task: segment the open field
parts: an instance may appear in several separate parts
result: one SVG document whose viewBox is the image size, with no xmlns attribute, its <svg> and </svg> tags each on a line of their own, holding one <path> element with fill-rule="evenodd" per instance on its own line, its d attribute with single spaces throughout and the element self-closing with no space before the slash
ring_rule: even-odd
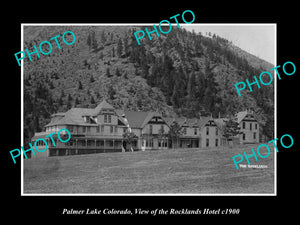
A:
<svg viewBox="0 0 300 225">
<path fill-rule="evenodd" d="M 246 151 L 250 156 L 252 147 L 256 150 L 256 146 L 245 146 L 231 149 L 229 148 L 207 149 L 173 149 L 156 151 L 115 153 L 105 153 L 56 157 L 29 159 L 24 161 L 24 194 L 31 193 L 74 193 L 79 194 L 87 193 L 104 194 L 108 193 L 115 194 L 121 194 L 128 193 L 137 194 L 141 193 L 162 194 L 236 194 L 240 193 L 249 194 L 263 193 L 274 194 L 274 154 L 273 150 L 268 158 L 258 158 L 257 163 L 253 157 L 248 160 L 254 165 L 267 165 L 267 168 L 241 168 L 237 170 L 232 160 L 232 156 Z M 241 164 L 247 165 L 246 159 Z"/>
</svg>

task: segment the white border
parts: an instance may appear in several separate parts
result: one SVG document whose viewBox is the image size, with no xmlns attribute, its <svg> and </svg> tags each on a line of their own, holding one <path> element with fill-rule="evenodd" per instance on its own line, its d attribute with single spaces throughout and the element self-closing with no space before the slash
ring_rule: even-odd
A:
<svg viewBox="0 0 300 225">
<path fill-rule="evenodd" d="M 79 194 L 67 193 L 50 193 L 35 193 L 37 194 L 29 193 L 24 193 L 24 184 L 23 169 L 24 161 L 22 154 L 21 155 L 21 196 L 277 196 L 277 155 L 274 146 L 274 193 L 270 193 L 262 194 L 258 193 L 254 194 L 250 193 L 231 194 L 167 194 L 151 194 L 153 193 L 131 194 L 118 193 L 112 194 L 101 194 L 83 193 Z M 34 23 L 21 23 L 21 51 L 24 51 L 24 45 L 23 47 L 24 37 L 24 26 L 151 26 L 154 24 L 144 23 L 132 23 L 127 24 L 109 23 L 96 23 L 94 24 L 86 23 Z M 197 25 L 199 26 L 203 25 L 216 26 L 228 26 L 237 25 L 252 26 L 250 25 L 260 26 L 273 25 L 275 29 L 274 32 L 274 45 L 275 49 L 274 56 L 274 66 L 278 65 L 277 64 L 277 23 L 228 23 L 224 24 L 216 23 L 194 23 L 190 24 L 184 24 L 184 26 L 193 26 Z M 24 131 L 23 116 L 24 112 L 23 107 L 24 97 L 23 93 L 24 91 L 23 87 L 24 83 L 24 72 L 23 61 L 21 61 L 21 143 L 24 147 L 24 142 L 23 129 Z M 275 122 L 274 131 L 275 138 L 277 138 L 277 77 L 274 83 L 274 122 Z M 171 25 L 176 26 L 177 24 L 171 23 Z"/>
</svg>

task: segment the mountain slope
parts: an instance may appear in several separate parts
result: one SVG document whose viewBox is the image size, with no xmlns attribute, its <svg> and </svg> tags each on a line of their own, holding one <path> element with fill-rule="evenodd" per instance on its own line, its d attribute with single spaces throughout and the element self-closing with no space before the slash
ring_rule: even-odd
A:
<svg viewBox="0 0 300 225">
<path fill-rule="evenodd" d="M 24 47 L 31 50 L 33 45 L 38 46 L 40 42 L 47 40 L 68 30 L 72 31 L 76 36 L 76 42 L 72 45 L 65 45 L 60 38 L 61 50 L 53 44 L 53 51 L 48 56 L 42 55 L 39 59 L 33 55 L 33 61 L 24 60 L 24 117 L 25 139 L 28 141 L 35 131 L 40 131 L 49 120 L 52 113 L 66 110 L 72 107 L 94 107 L 104 98 L 117 108 L 135 110 L 149 110 L 158 111 L 168 116 L 176 115 L 191 117 L 208 114 L 225 116 L 247 108 L 252 108 L 259 114 L 260 122 L 263 126 L 269 125 L 265 129 L 268 136 L 272 130 L 273 112 L 274 107 L 273 98 L 273 85 L 265 86 L 252 92 L 245 92 L 242 98 L 237 95 L 234 84 L 259 74 L 264 70 L 270 69 L 272 65 L 243 51 L 238 49 L 226 40 L 217 36 L 212 38 L 174 28 L 169 34 L 158 37 L 154 37 L 151 41 L 145 38 L 141 40 L 141 45 L 137 44 L 133 34 L 135 30 L 143 29 L 145 27 L 111 26 L 52 26 L 36 27 L 24 27 Z"/>
</svg>

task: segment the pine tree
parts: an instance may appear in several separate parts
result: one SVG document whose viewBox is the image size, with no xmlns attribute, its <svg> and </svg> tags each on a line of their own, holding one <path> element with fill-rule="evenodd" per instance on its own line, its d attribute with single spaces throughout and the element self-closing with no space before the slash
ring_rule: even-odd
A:
<svg viewBox="0 0 300 225">
<path fill-rule="evenodd" d="M 60 94 L 61 98 L 62 98 L 66 97 L 65 96 L 64 90 L 62 88 L 61 92 L 61 96 Z"/>
<path fill-rule="evenodd" d="M 178 143 L 179 139 L 179 137 L 182 133 L 181 132 L 181 128 L 177 122 L 175 120 L 171 125 L 168 134 L 169 139 L 172 140 L 173 145 L 172 143 L 173 148 L 177 148 L 179 147 Z"/>
<path fill-rule="evenodd" d="M 195 79 L 195 75 L 194 71 L 190 74 L 189 78 L 187 90 L 188 95 L 187 98 L 188 96 L 188 101 L 192 101 L 194 99 L 195 95 L 195 83 L 196 83 Z"/>
<path fill-rule="evenodd" d="M 80 80 L 78 83 L 78 89 L 81 90 L 82 90 L 83 86 L 82 88 L 82 84 Z"/>
<path fill-rule="evenodd" d="M 89 47 L 89 51 L 91 49 L 91 45 L 92 41 L 91 40 L 91 36 L 89 32 L 87 39 L 87 44 Z"/>
<path fill-rule="evenodd" d="M 95 80 L 92 74 L 90 78 L 90 83 L 93 83 Z"/>
<path fill-rule="evenodd" d="M 134 142 L 136 142 L 138 138 L 133 132 L 129 132 L 128 129 L 123 135 L 123 140 L 125 141 L 126 145 L 126 150 L 130 150 L 132 151 L 134 150 L 133 147 Z"/>
<path fill-rule="evenodd" d="M 178 83 L 175 83 L 173 90 L 173 93 L 171 97 L 171 102 L 174 108 L 179 108 L 180 106 L 180 96 L 178 91 L 179 87 L 178 88 Z"/>
<path fill-rule="evenodd" d="M 98 47 L 98 45 L 95 34 L 95 31 L 93 31 L 91 37 L 91 41 L 92 41 L 91 45 L 92 49 L 97 49 Z"/>
<path fill-rule="evenodd" d="M 125 57 L 127 57 L 129 53 L 128 38 L 125 36 L 123 40 L 123 45 L 124 49 Z"/>
<path fill-rule="evenodd" d="M 106 36 L 104 30 L 102 30 L 100 37 L 102 43 L 103 45 L 106 41 Z"/>
<path fill-rule="evenodd" d="M 116 76 L 120 77 L 121 75 L 121 74 L 118 68 L 116 68 L 116 73 L 115 71 Z"/>
<path fill-rule="evenodd" d="M 108 66 L 106 69 L 106 75 L 107 77 L 111 77 L 110 71 Z"/>
<path fill-rule="evenodd" d="M 121 57 L 123 51 L 123 47 L 121 39 L 118 39 L 117 48 L 117 53 L 118 57 Z"/>
<path fill-rule="evenodd" d="M 73 99 L 69 93 L 68 95 L 68 101 L 70 101 L 70 103 Z"/>
<path fill-rule="evenodd" d="M 91 104 L 95 104 L 95 101 L 92 95 L 91 98 L 90 102 Z"/>
<path fill-rule="evenodd" d="M 242 134 L 242 132 L 240 132 L 240 128 L 238 122 L 237 122 L 232 118 L 231 118 L 227 121 L 225 121 L 225 125 L 223 131 L 223 136 L 226 140 L 228 143 L 228 141 L 232 141 L 232 138 L 237 135 L 240 134 Z"/>
<path fill-rule="evenodd" d="M 58 105 L 61 106 L 63 105 L 63 100 L 61 96 L 58 101 Z"/>
<path fill-rule="evenodd" d="M 115 57 L 115 48 L 113 46 L 112 49 L 111 57 Z"/>
<path fill-rule="evenodd" d="M 76 96 L 75 101 L 75 105 L 76 107 L 79 103 L 80 105 L 80 102 L 78 98 Z"/>
<path fill-rule="evenodd" d="M 114 96 L 116 93 L 113 87 L 111 86 L 109 86 L 108 92 L 108 96 L 110 100 L 114 100 L 116 98 Z"/>
</svg>

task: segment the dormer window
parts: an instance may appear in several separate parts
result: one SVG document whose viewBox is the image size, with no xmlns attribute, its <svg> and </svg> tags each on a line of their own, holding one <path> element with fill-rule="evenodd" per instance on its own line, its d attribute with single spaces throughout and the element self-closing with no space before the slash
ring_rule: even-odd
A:
<svg viewBox="0 0 300 225">
<path fill-rule="evenodd" d="M 105 114 L 104 115 L 104 123 L 111 123 L 111 115 Z"/>
<path fill-rule="evenodd" d="M 97 117 L 90 117 L 90 123 L 95 124 L 97 123 Z"/>
<path fill-rule="evenodd" d="M 88 116 L 83 116 L 84 122 L 89 123 L 90 123 L 90 117 Z"/>
</svg>

